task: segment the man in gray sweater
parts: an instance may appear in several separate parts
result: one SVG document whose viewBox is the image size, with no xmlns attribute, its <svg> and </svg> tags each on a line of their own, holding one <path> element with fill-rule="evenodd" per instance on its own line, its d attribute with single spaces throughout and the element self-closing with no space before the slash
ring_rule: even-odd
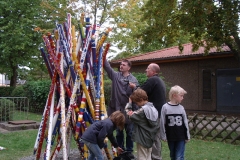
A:
<svg viewBox="0 0 240 160">
<path fill-rule="evenodd" d="M 129 82 L 133 83 L 138 86 L 138 82 L 137 80 L 129 71 L 131 67 L 131 62 L 127 60 L 123 60 L 121 63 L 118 71 L 113 70 L 108 61 L 105 61 L 104 66 L 104 68 L 108 75 L 108 77 L 112 80 L 111 95 L 110 101 L 107 110 L 108 115 L 109 115 L 115 111 L 119 110 L 126 116 L 125 110 L 125 106 L 128 102 L 129 101 L 129 97 L 132 93 L 134 89 L 129 86 Z M 124 145 L 124 132 L 117 129 L 117 133 L 116 137 L 118 145 L 123 149 L 129 152 L 130 155 L 128 155 L 129 157 L 134 158 L 133 153 L 132 155 L 133 148 L 132 133 L 133 127 L 133 123 L 127 118 L 126 117 L 125 129 L 124 129 L 126 133 L 126 148 Z"/>
</svg>

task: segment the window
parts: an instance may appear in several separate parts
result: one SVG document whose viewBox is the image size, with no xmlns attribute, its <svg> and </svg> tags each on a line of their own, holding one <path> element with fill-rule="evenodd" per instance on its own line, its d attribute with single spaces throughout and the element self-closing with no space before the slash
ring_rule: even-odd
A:
<svg viewBox="0 0 240 160">
<path fill-rule="evenodd" d="M 204 69 L 203 71 L 202 69 L 203 81 L 203 99 L 209 99 L 213 98 L 211 96 L 211 87 L 212 89 L 211 84 L 212 86 L 211 81 L 211 70 L 209 69 Z"/>
</svg>

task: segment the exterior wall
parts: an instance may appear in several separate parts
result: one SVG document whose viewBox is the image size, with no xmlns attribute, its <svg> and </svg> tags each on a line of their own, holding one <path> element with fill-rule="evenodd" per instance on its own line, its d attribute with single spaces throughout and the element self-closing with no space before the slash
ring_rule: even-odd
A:
<svg viewBox="0 0 240 160">
<path fill-rule="evenodd" d="M 227 57 L 229 58 L 210 59 L 190 61 L 175 62 L 167 63 L 159 63 L 160 68 L 165 82 L 170 83 L 170 87 L 174 85 L 178 85 L 185 89 L 187 92 L 182 103 L 186 110 L 191 111 L 199 111 L 212 112 L 216 112 L 216 78 L 215 74 L 217 69 L 235 68 L 239 68 L 239 64 L 237 60 L 233 57 Z M 202 73 L 203 69 L 210 69 L 212 74 L 211 79 L 211 100 L 203 100 L 203 77 Z M 130 72 L 145 72 L 148 65 L 144 65 L 138 66 L 133 64 Z M 168 100 L 168 93 L 166 97 Z"/>
<path fill-rule="evenodd" d="M 5 74 L 0 74 L 0 86 L 5 86 Z"/>
</svg>

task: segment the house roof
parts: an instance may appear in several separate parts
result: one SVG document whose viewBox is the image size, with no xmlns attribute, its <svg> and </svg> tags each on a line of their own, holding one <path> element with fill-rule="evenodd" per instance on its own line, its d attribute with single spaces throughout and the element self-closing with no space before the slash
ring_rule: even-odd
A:
<svg viewBox="0 0 240 160">
<path fill-rule="evenodd" d="M 228 46 L 224 46 L 220 49 L 222 50 L 218 52 L 216 47 L 210 49 L 209 54 L 206 56 L 204 53 L 204 47 L 199 47 L 198 51 L 192 52 L 192 45 L 193 44 L 189 43 L 183 45 L 184 48 L 182 53 L 180 55 L 180 52 L 178 46 L 176 46 L 159 50 L 143 54 L 139 54 L 135 56 L 129 57 L 127 59 L 132 62 L 133 62 L 133 65 L 136 65 L 148 63 L 152 62 L 159 63 L 169 62 L 178 61 L 194 60 L 201 59 L 207 59 L 211 58 L 224 57 L 233 56 L 233 54 Z M 120 60 L 114 60 L 110 62 L 113 65 L 118 65 L 121 60 L 123 59 L 118 59 Z"/>
</svg>

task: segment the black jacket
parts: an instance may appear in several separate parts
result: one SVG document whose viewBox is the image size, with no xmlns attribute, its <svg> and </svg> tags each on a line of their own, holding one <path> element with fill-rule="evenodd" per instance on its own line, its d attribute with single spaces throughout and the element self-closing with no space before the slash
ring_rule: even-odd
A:
<svg viewBox="0 0 240 160">
<path fill-rule="evenodd" d="M 104 140 L 107 136 L 108 137 L 110 141 L 114 146 L 116 149 L 118 146 L 118 145 L 114 136 L 113 137 L 113 132 L 116 128 L 116 127 L 113 123 L 109 118 L 105 119 L 100 121 L 94 122 L 91 126 L 86 129 L 81 137 L 82 139 L 91 143 L 98 144 L 99 147 L 102 148 L 104 147 Z"/>
<path fill-rule="evenodd" d="M 142 84 L 140 88 L 144 90 L 147 94 L 148 98 L 148 101 L 153 103 L 153 104 L 158 111 L 158 116 L 160 119 L 161 110 L 162 106 L 166 103 L 166 89 L 164 81 L 157 75 L 151 77 L 149 77 L 144 84 Z"/>
</svg>

